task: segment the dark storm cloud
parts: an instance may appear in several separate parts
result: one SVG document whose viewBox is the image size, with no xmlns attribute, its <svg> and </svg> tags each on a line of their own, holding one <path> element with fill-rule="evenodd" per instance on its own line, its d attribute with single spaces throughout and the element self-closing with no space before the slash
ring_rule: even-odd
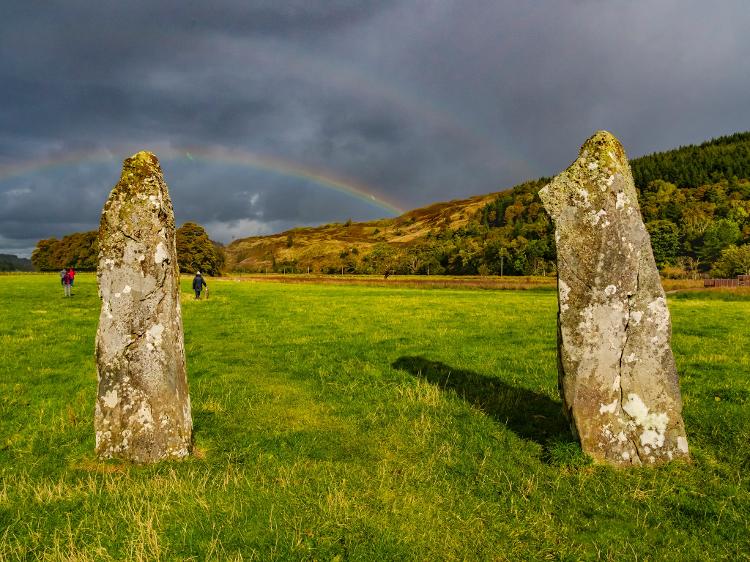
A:
<svg viewBox="0 0 750 562">
<path fill-rule="evenodd" d="M 175 159 L 174 154 L 199 146 L 209 153 L 225 150 L 270 156 L 356 183 L 408 207 L 496 190 L 533 177 L 555 173 L 574 158 L 579 144 L 596 129 L 606 128 L 621 137 L 631 157 L 750 128 L 747 94 L 750 84 L 750 13 L 743 0 L 712 3 L 673 0 L 637 1 L 500 2 L 496 0 L 328 1 L 299 0 L 229 1 L 206 3 L 136 1 L 117 3 L 101 2 L 17 3 L 6 5 L 0 25 L 0 247 L 27 252 L 36 239 L 95 227 L 102 204 L 118 176 L 121 159 L 144 147 L 172 155 L 162 160 L 179 220 L 198 220 L 220 239 L 270 232 L 296 225 L 382 216 L 385 212 L 373 205 L 281 172 L 219 162 Z M 9 165 L 54 161 L 72 154 L 111 154 L 106 158 L 9 174 Z"/>
</svg>

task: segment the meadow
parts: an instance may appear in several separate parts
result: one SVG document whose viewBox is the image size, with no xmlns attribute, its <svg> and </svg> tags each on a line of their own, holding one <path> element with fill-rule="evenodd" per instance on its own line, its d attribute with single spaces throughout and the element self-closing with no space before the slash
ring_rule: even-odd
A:
<svg viewBox="0 0 750 562">
<path fill-rule="evenodd" d="M 194 423 L 195 455 L 187 460 L 143 467 L 94 457 L 93 405 L 97 390 L 93 350 L 99 307 L 94 275 L 79 274 L 72 299 L 64 299 L 57 275 L 0 275 L 0 560 L 746 560 L 750 558 L 750 329 L 749 293 L 693 291 L 668 295 L 692 462 L 625 471 L 591 464 L 570 436 L 556 390 L 555 334 L 556 292 L 544 287 L 521 291 L 275 283 L 256 281 L 210 280 L 210 300 L 193 301 L 187 277 L 182 281 L 185 336 Z"/>
</svg>

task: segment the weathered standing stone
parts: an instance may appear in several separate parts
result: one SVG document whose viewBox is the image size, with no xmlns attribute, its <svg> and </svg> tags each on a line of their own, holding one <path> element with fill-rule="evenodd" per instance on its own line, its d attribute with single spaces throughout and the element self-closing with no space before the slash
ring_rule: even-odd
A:
<svg viewBox="0 0 750 562">
<path fill-rule="evenodd" d="M 558 322 L 558 358 L 559 384 L 565 412 L 585 452 L 597 460 L 617 465 L 650 464 L 688 456 L 688 447 L 681 412 L 682 406 L 676 370 L 670 345 L 672 324 L 650 244 L 650 239 L 642 221 L 631 171 L 624 151 L 618 140 L 608 132 L 599 131 L 584 144 L 576 161 L 540 191 L 540 196 L 556 227 L 559 305 Z"/>
<path fill-rule="evenodd" d="M 187 380 L 179 290 L 179 273 L 176 257 L 173 209 L 157 158 L 149 152 L 140 152 L 125 160 L 121 177 L 104 206 L 99 229 L 99 260 L 97 273 L 102 304 L 96 342 L 98 377 L 98 393 L 95 411 L 96 451 L 101 458 L 117 457 L 141 463 L 187 456 L 191 450 L 192 422 Z"/>
</svg>

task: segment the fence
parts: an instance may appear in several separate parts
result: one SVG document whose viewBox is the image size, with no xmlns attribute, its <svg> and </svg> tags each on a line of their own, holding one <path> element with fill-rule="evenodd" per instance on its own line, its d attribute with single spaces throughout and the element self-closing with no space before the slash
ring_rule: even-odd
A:
<svg viewBox="0 0 750 562">
<path fill-rule="evenodd" d="M 750 286 L 750 275 L 741 275 L 736 278 L 732 279 L 704 279 L 704 287 L 731 287 Z"/>
</svg>

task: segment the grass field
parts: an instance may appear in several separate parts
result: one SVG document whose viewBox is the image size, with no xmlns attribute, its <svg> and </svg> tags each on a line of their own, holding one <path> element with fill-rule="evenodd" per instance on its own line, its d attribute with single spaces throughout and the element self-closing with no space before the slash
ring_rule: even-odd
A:
<svg viewBox="0 0 750 562">
<path fill-rule="evenodd" d="M 183 280 L 183 310 L 195 435 L 195 455 L 189 460 L 142 467 L 94 458 L 93 406 L 97 386 L 93 350 L 99 306 L 93 275 L 77 275 L 72 299 L 64 299 L 56 275 L 0 275 L 0 560 L 543 560 L 746 560 L 750 558 L 750 328 L 750 294 L 691 291 L 670 295 L 675 351 L 685 404 L 684 415 L 694 462 L 652 469 L 618 470 L 591 465 L 568 435 L 556 390 L 555 341 L 556 294 L 553 290 L 497 291 L 211 281 L 211 300 L 195 302 L 188 294 L 188 280 Z"/>
</svg>

